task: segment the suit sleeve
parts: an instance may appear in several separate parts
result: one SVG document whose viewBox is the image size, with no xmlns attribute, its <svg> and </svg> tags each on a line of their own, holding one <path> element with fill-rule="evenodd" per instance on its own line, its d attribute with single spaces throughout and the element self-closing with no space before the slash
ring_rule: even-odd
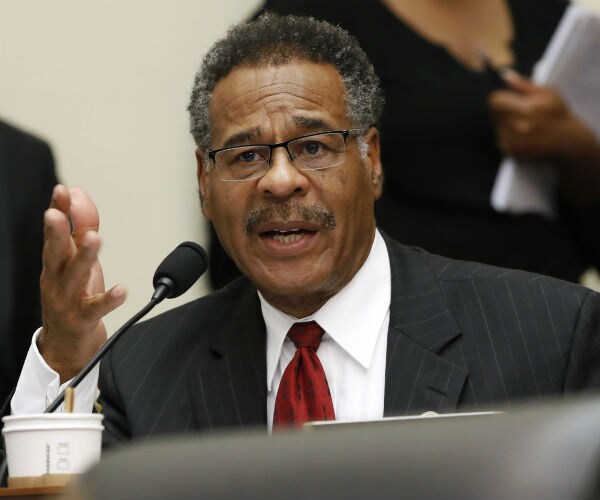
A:
<svg viewBox="0 0 600 500">
<path fill-rule="evenodd" d="M 600 294 L 591 292 L 583 301 L 576 321 L 571 349 L 567 369 L 565 384 L 565 392 L 593 390 L 600 387 Z"/>
</svg>

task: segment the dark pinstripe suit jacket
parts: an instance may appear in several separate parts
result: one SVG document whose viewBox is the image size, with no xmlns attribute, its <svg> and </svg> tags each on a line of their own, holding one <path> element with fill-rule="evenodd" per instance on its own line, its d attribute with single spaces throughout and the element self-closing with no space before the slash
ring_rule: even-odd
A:
<svg viewBox="0 0 600 500">
<path fill-rule="evenodd" d="M 433 410 L 443 412 L 507 405 L 520 398 L 537 398 L 598 386 L 600 381 L 600 295 L 576 285 L 529 273 L 452 260 L 400 245 L 386 237 L 391 263 L 392 287 L 385 387 L 385 415 L 397 415 Z M 229 427 L 266 426 L 266 403 L 265 329 L 255 289 L 244 277 L 217 292 L 149 320 L 128 333 L 102 363 L 100 385 L 108 440 Z"/>
</svg>

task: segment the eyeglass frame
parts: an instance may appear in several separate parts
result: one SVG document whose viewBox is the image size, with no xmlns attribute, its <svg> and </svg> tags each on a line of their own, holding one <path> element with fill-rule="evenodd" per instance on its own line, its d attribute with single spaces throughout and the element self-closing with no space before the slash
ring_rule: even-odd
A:
<svg viewBox="0 0 600 500">
<path fill-rule="evenodd" d="M 364 135 L 364 132 L 360 129 L 345 129 L 343 130 L 334 130 L 317 132 L 296 137 L 283 142 L 268 144 L 244 144 L 215 149 L 207 152 L 208 157 L 216 168 L 216 163 L 215 158 L 217 154 L 221 152 L 240 148 L 265 147 L 269 147 L 269 160 L 267 164 L 270 168 L 273 158 L 273 150 L 282 147 L 286 150 L 291 163 L 295 165 L 293 157 L 288 147 L 289 143 L 302 139 L 325 134 L 342 134 L 344 141 L 344 145 L 347 145 L 347 137 Z M 225 182 L 240 182 L 259 179 L 266 175 L 268 171 L 264 174 L 258 177 L 253 177 L 246 179 L 226 179 L 220 178 Z M 331 167 L 309 168 L 299 168 L 304 171 L 313 171 L 331 168 L 337 165 Z"/>
</svg>

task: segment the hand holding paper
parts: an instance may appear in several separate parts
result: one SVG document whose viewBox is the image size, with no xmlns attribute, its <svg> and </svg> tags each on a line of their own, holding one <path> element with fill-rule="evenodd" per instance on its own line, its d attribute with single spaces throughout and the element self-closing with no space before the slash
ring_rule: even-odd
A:
<svg viewBox="0 0 600 500">
<path fill-rule="evenodd" d="M 580 5 L 573 4 L 568 7 L 541 60 L 536 66 L 532 81 L 508 77 L 513 96 L 506 95 L 511 91 L 493 93 L 490 104 L 498 123 L 499 147 L 508 155 L 501 164 L 491 196 L 491 204 L 497 211 L 517 213 L 539 213 L 551 218 L 555 215 L 555 197 L 559 183 L 563 192 L 572 202 L 582 205 L 598 201 L 600 197 L 600 95 L 598 84 L 600 74 L 600 16 Z"/>
<path fill-rule="evenodd" d="M 580 119 L 573 114 L 559 93 L 551 87 L 538 85 L 514 72 L 506 72 L 506 79 L 509 89 L 496 91 L 491 94 L 489 102 L 497 127 L 498 147 L 507 155 L 538 163 L 550 162 L 555 163 L 567 159 L 592 136 L 591 131 Z"/>
</svg>

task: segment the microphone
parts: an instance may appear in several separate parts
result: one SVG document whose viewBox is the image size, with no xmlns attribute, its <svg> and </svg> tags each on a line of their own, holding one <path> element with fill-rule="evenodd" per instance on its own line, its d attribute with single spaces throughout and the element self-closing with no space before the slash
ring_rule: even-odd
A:
<svg viewBox="0 0 600 500">
<path fill-rule="evenodd" d="M 159 265 L 153 277 L 153 283 L 155 290 L 149 302 L 108 339 L 85 366 L 72 380 L 56 399 L 47 408 L 45 413 L 53 413 L 64 400 L 66 389 L 76 387 L 94 367 L 124 333 L 164 299 L 178 297 L 187 291 L 208 268 L 208 257 L 204 249 L 194 242 L 184 242 L 177 246 Z"/>
<path fill-rule="evenodd" d="M 153 284 L 155 291 L 152 298 L 162 300 L 162 298 L 175 298 L 185 293 L 208 268 L 208 257 L 204 249 L 194 242 L 183 242 L 165 258 L 158 267 L 153 278 Z"/>
</svg>

